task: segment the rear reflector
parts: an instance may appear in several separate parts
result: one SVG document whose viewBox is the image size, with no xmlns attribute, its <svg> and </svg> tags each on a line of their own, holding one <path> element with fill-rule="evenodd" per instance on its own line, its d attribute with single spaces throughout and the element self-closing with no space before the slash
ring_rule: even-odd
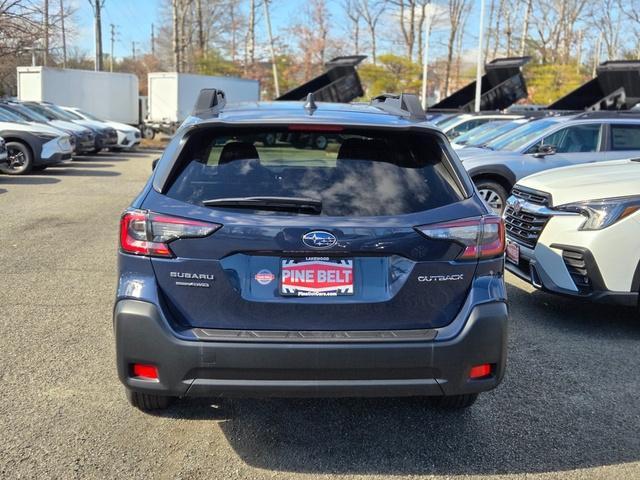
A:
<svg viewBox="0 0 640 480">
<path fill-rule="evenodd" d="M 120 247 L 123 252 L 136 255 L 163 257 L 171 257 L 174 256 L 167 244 L 173 240 L 185 238 L 198 238 L 205 237 L 219 229 L 222 225 L 156 214 L 145 210 L 126 210 L 121 219 L 120 230 Z"/>
<path fill-rule="evenodd" d="M 132 376 L 144 379 L 148 379 L 157 380 L 158 378 L 158 371 L 156 366 L 145 364 L 136 364 L 138 363 L 132 365 L 131 372 L 132 370 Z"/>
<path fill-rule="evenodd" d="M 505 234 L 504 223 L 501 217 L 489 215 L 489 216 L 469 218 L 438 224 L 416 227 L 417 230 L 429 238 L 436 240 L 445 240 L 454 241 L 464 246 L 464 250 L 459 254 L 458 259 L 484 259 L 503 256 L 505 248 Z"/>
<path fill-rule="evenodd" d="M 491 374 L 491 364 L 480 364 L 482 365 L 477 365 L 471 368 L 469 375 L 469 379 L 478 379 L 490 376 Z"/>
</svg>

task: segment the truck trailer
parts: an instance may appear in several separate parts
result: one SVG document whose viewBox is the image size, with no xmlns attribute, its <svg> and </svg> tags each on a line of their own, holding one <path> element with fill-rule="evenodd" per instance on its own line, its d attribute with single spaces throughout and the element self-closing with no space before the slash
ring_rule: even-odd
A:
<svg viewBox="0 0 640 480">
<path fill-rule="evenodd" d="M 227 103 L 258 101 L 260 97 L 260 81 L 235 77 L 210 76 L 170 72 L 153 72 L 148 74 L 148 114 L 143 131 L 144 136 L 148 138 L 159 132 L 173 134 L 178 127 L 189 115 L 200 91 L 207 88 L 213 88 L 225 91 Z"/>
<path fill-rule="evenodd" d="M 18 98 L 22 101 L 50 102 L 59 105 L 78 108 L 102 119 L 138 126 L 140 122 L 138 101 L 139 93 L 138 78 L 135 74 L 102 72 L 71 69 L 62 69 L 38 66 L 32 67 L 17 67 Z"/>
</svg>

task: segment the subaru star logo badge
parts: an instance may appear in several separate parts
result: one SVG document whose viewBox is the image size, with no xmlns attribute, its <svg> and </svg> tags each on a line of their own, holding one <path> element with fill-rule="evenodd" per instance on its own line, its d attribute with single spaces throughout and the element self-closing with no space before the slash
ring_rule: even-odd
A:
<svg viewBox="0 0 640 480">
<path fill-rule="evenodd" d="M 333 246 L 337 243 L 336 237 L 332 234 L 328 232 L 324 231 L 311 231 L 302 236 L 302 240 L 305 245 L 312 248 L 321 248 L 319 249 L 329 248 Z"/>
</svg>

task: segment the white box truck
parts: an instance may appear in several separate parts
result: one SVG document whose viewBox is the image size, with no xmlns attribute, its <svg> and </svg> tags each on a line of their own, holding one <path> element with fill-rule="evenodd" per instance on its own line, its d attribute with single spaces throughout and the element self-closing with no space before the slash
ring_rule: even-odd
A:
<svg viewBox="0 0 640 480">
<path fill-rule="evenodd" d="M 135 74 L 102 72 L 83 70 L 40 67 L 17 67 L 18 99 L 25 101 L 46 101 L 60 105 L 79 108 L 102 119 L 136 125 L 140 124 L 138 99 L 139 95 L 138 80 Z"/>
<path fill-rule="evenodd" d="M 158 131 L 172 134 L 175 130 L 191 113 L 201 89 L 208 88 L 216 88 L 225 92 L 227 103 L 258 101 L 260 96 L 260 86 L 259 81 L 234 77 L 209 76 L 171 72 L 154 72 L 148 74 L 148 116 L 143 134 L 147 137 Z"/>
</svg>

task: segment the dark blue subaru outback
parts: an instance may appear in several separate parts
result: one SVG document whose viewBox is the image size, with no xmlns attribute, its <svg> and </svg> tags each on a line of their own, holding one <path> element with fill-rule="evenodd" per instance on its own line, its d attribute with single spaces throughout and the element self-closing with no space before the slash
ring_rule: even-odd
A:
<svg viewBox="0 0 640 480">
<path fill-rule="evenodd" d="M 439 407 L 462 408 L 472 404 L 479 393 L 498 386 L 505 371 L 508 313 L 503 275 L 504 225 L 482 202 L 443 133 L 428 124 L 415 96 L 380 96 L 367 105 L 317 103 L 313 101 L 225 105 L 223 91 L 202 90 L 195 111 L 170 142 L 143 191 L 121 217 L 118 288 L 114 316 L 118 371 L 132 405 L 144 410 L 166 408 L 174 398 L 202 396 L 424 396 Z"/>
</svg>

